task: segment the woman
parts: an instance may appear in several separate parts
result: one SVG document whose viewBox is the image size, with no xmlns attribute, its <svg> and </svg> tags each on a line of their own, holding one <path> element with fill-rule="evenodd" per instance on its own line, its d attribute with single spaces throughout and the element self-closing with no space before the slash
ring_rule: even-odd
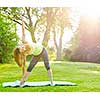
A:
<svg viewBox="0 0 100 100">
<path fill-rule="evenodd" d="M 17 63 L 17 64 L 21 66 L 22 65 L 20 61 L 20 54 L 23 54 L 27 56 L 28 55 L 33 54 L 33 56 L 27 69 L 27 70 L 23 76 L 21 80 L 20 85 L 23 85 L 25 81 L 26 81 L 32 70 L 39 60 L 41 58 L 43 58 L 44 63 L 46 70 L 47 68 L 49 78 L 50 78 L 51 85 L 53 85 L 53 81 L 52 72 L 50 68 L 48 56 L 47 50 L 41 45 L 37 43 L 36 45 L 36 43 L 30 44 L 29 45 L 26 41 L 25 43 L 16 48 L 14 52 L 15 60 Z M 19 59 L 16 57 L 17 56 L 19 56 Z M 17 61 L 16 59 L 17 58 Z"/>
</svg>

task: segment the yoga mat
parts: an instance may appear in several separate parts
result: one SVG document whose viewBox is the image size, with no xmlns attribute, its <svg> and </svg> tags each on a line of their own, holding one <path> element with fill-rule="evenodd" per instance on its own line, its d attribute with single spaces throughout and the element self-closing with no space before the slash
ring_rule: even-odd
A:
<svg viewBox="0 0 100 100">
<path fill-rule="evenodd" d="M 43 81 L 39 82 L 25 82 L 24 85 L 21 86 L 22 87 L 28 87 L 41 86 L 52 86 L 50 82 L 51 81 Z M 69 82 L 57 81 L 53 81 L 53 86 L 76 86 L 76 83 Z M 20 83 L 21 82 L 17 80 L 14 82 L 6 82 L 2 83 L 2 86 L 5 87 L 20 87 Z"/>
</svg>

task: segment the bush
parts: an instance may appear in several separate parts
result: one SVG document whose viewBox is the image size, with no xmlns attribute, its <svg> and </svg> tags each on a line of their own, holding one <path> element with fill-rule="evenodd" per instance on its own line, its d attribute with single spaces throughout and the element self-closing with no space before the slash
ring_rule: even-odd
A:
<svg viewBox="0 0 100 100">
<path fill-rule="evenodd" d="M 66 60 L 70 60 L 70 58 L 72 51 L 70 49 L 66 48 L 64 48 L 63 51 L 63 59 Z"/>
<path fill-rule="evenodd" d="M 17 44 L 18 42 L 18 36 L 16 34 L 16 24 L 9 20 L 5 18 L 0 16 L 0 63 L 7 63 L 11 61 L 12 59 L 13 50 Z"/>
<path fill-rule="evenodd" d="M 56 53 L 54 47 L 49 47 L 47 48 L 48 52 L 49 60 L 55 60 L 56 58 Z"/>
</svg>

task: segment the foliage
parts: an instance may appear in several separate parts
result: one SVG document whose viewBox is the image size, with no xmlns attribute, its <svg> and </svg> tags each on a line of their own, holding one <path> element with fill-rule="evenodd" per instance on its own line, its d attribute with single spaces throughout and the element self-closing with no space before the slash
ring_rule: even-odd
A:
<svg viewBox="0 0 100 100">
<path fill-rule="evenodd" d="M 62 55 L 63 53 L 63 59 L 68 61 L 69 60 L 70 60 L 71 55 L 72 51 L 68 48 L 64 48 L 63 51 Z"/>
<path fill-rule="evenodd" d="M 38 8 L 23 7 L 1 7 L 0 10 L 1 13 L 0 14 L 5 17 L 21 25 L 22 25 L 22 17 L 23 19 L 23 20 L 25 28 L 26 29 L 30 32 L 32 39 L 35 43 L 35 40 L 36 42 L 34 34 L 37 24 L 39 20 Z M 32 20 L 33 14 L 35 18 L 36 16 L 36 21 L 35 19 L 34 24 Z"/>
<path fill-rule="evenodd" d="M 53 37 L 57 39 L 54 39 L 54 41 L 57 53 L 56 56 L 57 54 L 57 59 L 59 60 L 61 59 L 62 43 L 62 39 L 64 31 L 65 26 L 66 27 L 68 27 L 72 24 L 70 24 L 69 14 L 70 10 L 69 8 L 61 7 L 47 7 L 41 8 L 37 7 L 39 8 L 25 7 L 1 7 L 0 9 L 2 17 L 3 16 L 4 16 L 9 19 L 21 25 L 22 25 L 22 21 L 21 17 L 23 17 L 24 25 L 26 30 L 27 29 L 30 33 L 31 37 L 34 43 L 35 42 L 36 42 L 40 39 L 36 37 L 39 36 L 40 36 L 41 40 L 42 40 L 41 43 L 45 46 L 47 47 L 48 46 L 48 42 L 51 37 L 50 36 L 52 32 L 52 36 L 55 36 Z M 56 38 L 56 36 L 59 36 L 59 38 Z M 58 45 L 57 42 L 57 41 L 59 41 Z M 37 34 L 39 35 L 36 35 Z"/>
<path fill-rule="evenodd" d="M 70 10 L 69 8 L 63 8 L 65 7 L 61 8 L 54 8 L 55 10 L 55 16 L 54 14 L 55 18 L 54 16 L 53 30 L 53 34 L 54 38 L 53 38 L 56 49 L 56 56 L 57 54 L 56 60 L 61 60 L 62 58 L 62 40 L 63 42 L 62 38 L 64 33 L 64 29 L 67 27 L 70 27 L 71 26 L 70 19 L 70 15 L 69 17 L 70 13 L 69 14 Z"/>
<path fill-rule="evenodd" d="M 23 16 L 23 20 L 25 28 L 25 29 L 29 31 L 32 39 L 34 43 L 35 42 L 36 42 L 39 40 L 35 38 L 37 38 L 35 35 L 35 34 L 40 33 L 42 33 L 43 42 L 47 42 L 48 44 L 48 40 L 49 39 L 48 37 L 49 32 L 48 31 L 51 26 L 50 27 L 49 23 L 52 23 L 50 19 L 49 13 L 48 10 L 49 12 L 51 8 L 40 8 L 24 7 L 18 7 L 20 8 L 16 7 L 2 7 L 0 8 L 1 14 L 1 15 L 11 20 L 12 20 L 17 23 L 21 25 L 22 25 L 22 18 Z M 46 33 L 45 36 L 43 33 Z M 48 38 L 48 39 L 46 41 L 46 38 Z"/>
<path fill-rule="evenodd" d="M 99 18 L 92 18 L 89 16 L 81 16 L 80 20 L 79 29 L 78 34 L 77 32 L 78 36 L 77 34 L 78 38 L 77 47 L 76 47 L 74 52 L 73 53 L 72 57 L 70 58 L 74 61 L 82 61 L 91 62 L 100 63 L 100 51 L 99 53 L 100 49 L 100 45 L 99 47 L 100 41 L 99 42 L 100 38 L 100 33 L 99 35 L 100 30 L 99 25 L 100 27 Z"/>
<path fill-rule="evenodd" d="M 12 60 L 12 53 L 14 48 L 17 44 L 18 40 L 18 38 L 16 34 L 16 24 L 9 20 L 5 18 L 0 16 L 0 63 L 3 63 L 8 62 Z"/>
<path fill-rule="evenodd" d="M 47 48 L 48 50 L 48 54 L 50 62 L 51 61 L 56 60 L 55 48 L 53 47 L 49 47 Z"/>
</svg>

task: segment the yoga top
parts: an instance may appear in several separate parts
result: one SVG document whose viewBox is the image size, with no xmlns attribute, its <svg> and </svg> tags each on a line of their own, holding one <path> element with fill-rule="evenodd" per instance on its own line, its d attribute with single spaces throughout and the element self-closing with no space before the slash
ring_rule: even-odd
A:
<svg viewBox="0 0 100 100">
<path fill-rule="evenodd" d="M 32 55 L 37 56 L 41 54 L 43 49 L 43 45 L 42 45 L 38 43 L 35 43 L 31 45 L 31 54 L 34 54 Z"/>
</svg>

